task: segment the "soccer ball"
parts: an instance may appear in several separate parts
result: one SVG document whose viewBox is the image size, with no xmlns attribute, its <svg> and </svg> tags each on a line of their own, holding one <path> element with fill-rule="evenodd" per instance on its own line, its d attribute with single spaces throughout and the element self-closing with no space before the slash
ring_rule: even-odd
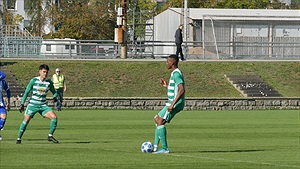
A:
<svg viewBox="0 0 300 169">
<path fill-rule="evenodd" d="M 149 141 L 145 142 L 141 145 L 141 151 L 144 153 L 149 153 L 153 151 L 153 144 Z"/>
</svg>

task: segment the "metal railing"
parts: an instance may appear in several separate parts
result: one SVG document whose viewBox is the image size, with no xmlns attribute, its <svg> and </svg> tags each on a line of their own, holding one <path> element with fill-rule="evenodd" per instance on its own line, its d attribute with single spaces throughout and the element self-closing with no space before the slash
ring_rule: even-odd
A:
<svg viewBox="0 0 300 169">
<path fill-rule="evenodd" d="M 4 45 L 6 53 L 5 57 L 50 58 L 88 59 L 112 59 L 120 57 L 120 45 L 111 40 L 93 40 L 51 39 L 47 39 L 35 41 L 28 39 L 19 39 L 9 40 L 10 43 Z M 188 60 L 189 59 L 253 59 L 272 60 L 276 59 L 291 60 L 300 60 L 300 42 L 244 42 L 240 41 L 230 42 L 217 42 L 217 49 L 214 41 L 210 42 L 205 42 L 205 47 L 203 48 L 201 41 L 189 41 L 183 43 L 183 49 Z M 128 58 L 163 58 L 176 52 L 176 47 L 173 41 L 144 41 L 136 45 L 128 43 L 127 54 Z M 154 51 L 147 51 L 148 47 L 153 47 Z"/>
</svg>

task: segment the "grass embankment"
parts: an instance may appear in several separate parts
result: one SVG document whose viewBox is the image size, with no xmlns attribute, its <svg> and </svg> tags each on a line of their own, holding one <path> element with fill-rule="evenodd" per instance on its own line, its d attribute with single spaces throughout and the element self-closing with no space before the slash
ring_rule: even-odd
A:
<svg viewBox="0 0 300 169">
<path fill-rule="evenodd" d="M 38 75 L 38 66 L 44 63 L 48 64 L 51 70 L 49 76 L 51 77 L 56 67 L 60 67 L 67 78 L 68 89 L 64 96 L 69 97 L 166 97 L 166 91 L 159 84 L 159 79 L 162 78 L 168 79 L 170 75 L 170 71 L 166 67 L 165 62 L 111 62 L 73 61 L 9 61 L 8 69 L 14 73 L 23 86 L 26 86 L 31 78 Z M 299 88 L 300 80 L 300 62 L 180 62 L 179 66 L 185 77 L 187 93 L 186 94 L 187 97 L 242 97 L 238 91 L 225 79 L 224 74 L 255 74 L 260 76 L 277 90 L 285 97 L 300 97 L 300 92 Z"/>
</svg>

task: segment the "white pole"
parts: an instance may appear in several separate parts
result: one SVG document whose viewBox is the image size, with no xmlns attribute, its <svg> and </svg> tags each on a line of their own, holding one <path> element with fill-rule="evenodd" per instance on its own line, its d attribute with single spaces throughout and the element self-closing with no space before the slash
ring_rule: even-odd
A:
<svg viewBox="0 0 300 169">
<path fill-rule="evenodd" d="M 187 35 L 188 35 L 187 32 L 188 28 L 187 30 L 188 20 L 188 5 L 187 0 L 184 0 L 184 28 L 183 32 L 184 30 L 184 34 L 185 48 L 184 46 L 185 57 L 188 57 L 186 56 L 187 54 L 187 38 L 188 40 Z"/>
<path fill-rule="evenodd" d="M 188 17 L 187 14 L 188 16 L 187 7 L 187 0 L 184 0 L 184 41 L 187 41 L 187 35 L 186 37 L 187 33 L 187 24 L 188 20 L 187 22 Z"/>
<path fill-rule="evenodd" d="M 205 59 L 205 49 L 206 51 L 205 46 L 205 18 L 203 14 L 202 23 L 202 45 L 203 55 L 203 59 Z"/>
</svg>

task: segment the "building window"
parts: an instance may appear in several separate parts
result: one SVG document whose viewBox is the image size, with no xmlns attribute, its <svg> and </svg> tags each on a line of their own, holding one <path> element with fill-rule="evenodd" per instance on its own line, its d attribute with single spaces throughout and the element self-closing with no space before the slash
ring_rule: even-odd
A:
<svg viewBox="0 0 300 169">
<path fill-rule="evenodd" d="M 51 51 L 51 45 L 47 44 L 46 47 L 46 51 Z"/>
<path fill-rule="evenodd" d="M 12 0 L 8 1 L 9 0 L 6 1 L 7 7 L 7 9 L 15 9 L 16 0 Z"/>
<path fill-rule="evenodd" d="M 71 46 L 71 50 L 74 49 L 75 49 L 75 45 L 69 45 L 65 45 L 65 49 L 68 50 L 69 50 L 70 46 Z"/>
</svg>

